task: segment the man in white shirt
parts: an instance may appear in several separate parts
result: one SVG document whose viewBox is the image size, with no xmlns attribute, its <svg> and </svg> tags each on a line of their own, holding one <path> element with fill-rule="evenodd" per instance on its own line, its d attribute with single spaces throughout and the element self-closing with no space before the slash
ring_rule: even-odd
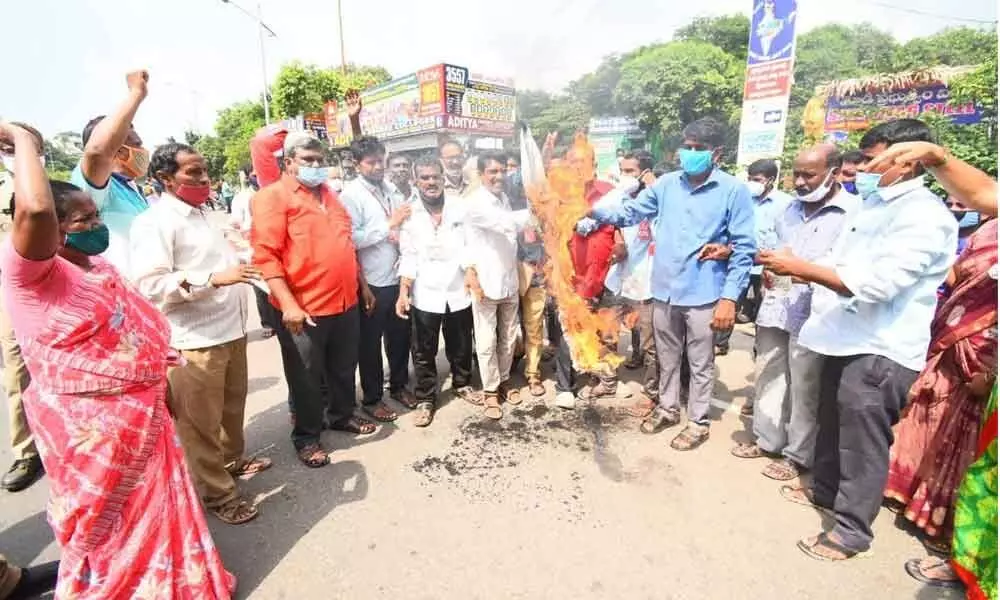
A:
<svg viewBox="0 0 1000 600">
<path fill-rule="evenodd" d="M 892 431 L 919 371 L 924 367 L 930 339 L 930 326 L 937 304 L 937 291 L 953 262 L 957 240 L 957 224 L 941 200 L 924 187 L 924 167 L 918 163 L 890 163 L 857 174 L 856 184 L 863 201 L 861 209 L 849 217 L 828 259 L 813 264 L 784 251 L 763 251 L 758 259 L 769 271 L 814 283 L 810 314 L 799 334 L 799 344 L 824 356 L 812 488 L 784 487 L 781 494 L 790 501 L 834 512 L 835 524 L 832 530 L 800 541 L 798 547 L 809 556 L 824 560 L 844 560 L 869 551 L 873 538 L 871 526 L 879 510 L 888 474 Z M 914 119 L 901 119 L 878 125 L 866 133 L 859 145 L 867 161 L 894 144 L 912 141 L 931 141 L 931 132 L 925 123 Z"/>
<path fill-rule="evenodd" d="M 513 211 L 504 190 L 506 159 L 502 154 L 486 153 L 478 158 L 477 167 L 482 184 L 466 198 L 466 252 L 463 259 L 466 270 L 466 283 L 472 292 L 476 350 L 483 389 L 483 400 L 486 417 L 494 419 L 502 418 L 501 400 L 512 405 L 520 404 L 519 392 L 507 385 L 510 373 L 518 328 L 519 289 L 517 251 L 517 233 L 526 227 L 531 219 L 528 209 Z"/>
<path fill-rule="evenodd" d="M 246 325 L 247 311 L 246 287 L 235 285 L 260 278 L 256 268 L 240 263 L 220 230 L 209 223 L 204 205 L 210 195 L 209 179 L 204 158 L 191 146 L 173 143 L 158 147 L 151 160 L 150 171 L 165 188 L 160 201 L 133 221 L 130 239 L 132 278 L 139 291 L 163 312 L 171 325 L 171 346 L 181 351 L 186 363 L 169 371 L 170 402 L 189 467 L 207 508 L 227 524 L 249 522 L 258 515 L 257 508 L 240 497 L 233 478 L 262 471 L 272 464 L 264 458 L 244 459 L 243 424 L 248 382 Z"/>
<path fill-rule="evenodd" d="M 474 403 L 479 402 L 471 387 L 473 318 L 469 293 L 465 286 L 461 261 L 467 251 L 463 219 L 463 203 L 455 198 L 447 199 L 443 187 L 443 168 L 436 158 L 429 156 L 418 159 L 415 168 L 418 201 L 414 203 L 411 215 L 400 230 L 400 290 L 396 308 L 397 315 L 402 318 L 413 318 L 413 359 L 416 382 L 414 393 L 418 403 L 415 426 L 426 427 L 433 419 L 437 398 L 438 383 L 436 363 L 440 337 L 443 329 L 446 355 L 451 366 L 452 388 L 455 394 Z"/>
<path fill-rule="evenodd" d="M 384 422 L 394 421 L 398 415 L 382 401 L 384 377 L 382 353 L 384 347 L 389 366 L 389 394 L 392 399 L 411 409 L 416 408 L 416 399 L 407 388 L 410 341 L 410 323 L 396 315 L 395 307 L 399 292 L 398 260 L 399 226 L 410 216 L 411 203 L 396 192 L 395 186 L 385 180 L 385 147 L 375 137 L 363 136 L 351 143 L 351 151 L 360 176 L 345 185 L 341 198 L 352 219 L 352 235 L 364 276 L 375 298 L 374 309 L 361 314 L 359 357 L 360 380 L 363 393 L 362 408 L 375 419 Z"/>
</svg>

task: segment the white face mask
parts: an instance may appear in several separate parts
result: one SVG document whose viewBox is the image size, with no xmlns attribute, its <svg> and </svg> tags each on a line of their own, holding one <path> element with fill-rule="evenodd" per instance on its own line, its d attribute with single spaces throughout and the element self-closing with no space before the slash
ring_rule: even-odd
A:
<svg viewBox="0 0 1000 600">
<path fill-rule="evenodd" d="M 824 199 L 831 189 L 834 183 L 832 175 L 834 170 L 832 168 L 828 173 L 825 179 L 825 183 L 820 186 L 811 192 L 805 195 L 799 194 L 797 196 L 799 200 L 805 203 L 813 203 L 818 202 Z"/>
<path fill-rule="evenodd" d="M 639 182 L 637 178 L 627 175 L 623 175 L 619 177 L 618 187 L 623 190 L 628 190 L 638 186 Z"/>
<path fill-rule="evenodd" d="M 2 157 L 2 163 L 5 170 L 13 175 L 15 172 L 15 156 L 11 155 L 4 154 Z M 44 168 L 46 163 L 45 160 L 45 156 L 40 156 L 39 159 L 42 166 Z"/>
<path fill-rule="evenodd" d="M 746 184 L 749 189 L 751 194 L 753 198 L 757 199 L 762 197 L 766 189 L 766 185 L 758 181 L 750 180 Z"/>
</svg>

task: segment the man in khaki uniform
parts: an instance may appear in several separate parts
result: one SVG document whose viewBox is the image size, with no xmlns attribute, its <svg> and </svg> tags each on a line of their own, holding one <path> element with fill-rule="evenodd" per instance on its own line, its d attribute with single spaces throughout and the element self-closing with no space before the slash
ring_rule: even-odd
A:
<svg viewBox="0 0 1000 600">
<path fill-rule="evenodd" d="M 22 402 L 22 395 L 30 382 L 30 377 L 21 354 L 20 348 L 14 336 L 12 324 L 8 317 L 0 294 L 0 348 L 3 360 L 2 384 L 7 396 L 12 451 L 14 458 L 14 463 L 0 481 L 0 487 L 9 492 L 17 492 L 29 487 L 44 471 L 25 414 Z M 13 154 L 5 148 L 0 148 L 0 157 L 5 169 L 0 175 L 0 206 L 9 210 L 12 219 L 14 186 Z M 41 159 L 44 163 L 44 156 L 40 153 L 44 143 L 41 134 L 30 126 L 18 124 L 36 136 Z"/>
</svg>

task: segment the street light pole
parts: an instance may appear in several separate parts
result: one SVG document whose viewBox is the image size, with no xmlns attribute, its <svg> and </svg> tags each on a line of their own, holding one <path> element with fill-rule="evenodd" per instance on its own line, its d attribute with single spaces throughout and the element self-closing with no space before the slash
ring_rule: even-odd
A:
<svg viewBox="0 0 1000 600">
<path fill-rule="evenodd" d="M 340 41 L 340 45 L 342 69 L 342 74 L 346 75 L 346 63 L 345 46 L 343 26 L 342 7 L 342 0 L 337 0 L 338 22 L 338 29 Z"/>
<path fill-rule="evenodd" d="M 277 37 L 275 32 L 263 22 L 260 2 L 257 3 L 257 15 L 253 14 L 231 0 L 221 0 L 224 4 L 229 4 L 256 21 L 258 25 L 263 91 L 263 102 L 265 114 L 265 123 L 270 124 L 270 110 L 269 89 L 266 65 L 266 61 L 265 40 L 264 35 L 265 31 L 273 38 Z"/>
<path fill-rule="evenodd" d="M 268 80 L 266 66 L 266 61 L 264 31 L 265 27 L 264 22 L 263 24 L 261 5 L 259 1 L 257 4 L 257 13 L 259 41 L 261 58 L 261 66 L 263 90 L 263 101 L 265 116 L 265 124 L 270 124 L 270 104 L 268 86 Z"/>
</svg>

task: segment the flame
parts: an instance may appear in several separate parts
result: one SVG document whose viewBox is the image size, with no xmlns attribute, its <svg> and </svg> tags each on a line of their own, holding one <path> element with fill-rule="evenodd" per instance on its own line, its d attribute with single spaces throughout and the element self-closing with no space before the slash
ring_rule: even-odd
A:
<svg viewBox="0 0 1000 600">
<path fill-rule="evenodd" d="M 593 312 L 587 301 L 577 294 L 573 285 L 575 273 L 570 252 L 570 242 L 574 234 L 576 223 L 590 211 L 584 192 L 587 175 L 567 162 L 553 160 L 549 167 L 545 182 L 541 185 L 529 186 L 526 191 L 534 213 L 541 225 L 543 243 L 548 260 L 545 265 L 546 285 L 549 293 L 556 301 L 564 334 L 567 338 L 575 367 L 578 371 L 612 375 L 623 359 L 608 348 L 607 344 L 618 340 L 620 324 L 615 310 L 606 308 Z M 583 137 L 574 141 L 574 150 L 593 157 L 593 150 Z"/>
</svg>

